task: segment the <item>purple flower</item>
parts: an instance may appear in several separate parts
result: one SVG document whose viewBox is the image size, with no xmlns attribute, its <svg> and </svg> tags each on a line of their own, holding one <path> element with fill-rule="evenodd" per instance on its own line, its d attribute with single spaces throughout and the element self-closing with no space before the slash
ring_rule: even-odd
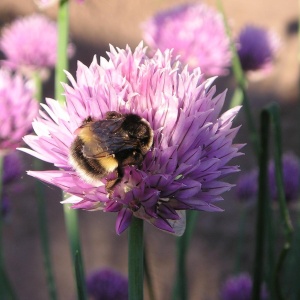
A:
<svg viewBox="0 0 300 300">
<path fill-rule="evenodd" d="M 89 275 L 87 279 L 86 284 L 88 296 L 90 296 L 92 300 L 128 300 L 128 280 L 120 273 L 108 268 L 102 269 L 94 272 Z"/>
<path fill-rule="evenodd" d="M 284 187 L 285 195 L 287 203 L 288 202 L 296 200 L 299 194 L 300 173 L 299 158 L 292 153 L 288 153 L 283 155 L 282 162 L 282 167 Z M 275 166 L 273 160 L 269 165 L 269 180 L 271 196 L 275 200 L 277 200 L 277 187 L 275 173 Z"/>
<path fill-rule="evenodd" d="M 251 200 L 256 199 L 258 191 L 258 182 L 257 184 L 258 176 L 258 171 L 259 170 L 255 169 L 251 171 L 240 176 L 236 186 L 236 193 L 239 200 L 243 202 L 251 202 Z"/>
<path fill-rule="evenodd" d="M 18 179 L 22 173 L 23 167 L 22 162 L 21 160 L 18 152 L 15 151 L 5 155 L 3 163 L 3 175 L 2 180 L 4 185 L 8 184 Z"/>
<path fill-rule="evenodd" d="M 249 274 L 245 273 L 239 274 L 241 275 L 231 277 L 227 279 L 221 290 L 221 300 L 251 300 L 252 284 L 252 280 Z M 268 294 L 265 285 L 263 285 L 261 289 L 261 300 L 267 300 L 268 298 Z"/>
<path fill-rule="evenodd" d="M 279 39 L 274 32 L 268 31 L 263 28 L 248 25 L 241 31 L 237 40 L 238 48 L 238 53 L 242 67 L 244 71 L 260 71 L 260 73 L 266 74 L 270 72 L 272 69 L 275 56 L 279 48 Z"/>
<path fill-rule="evenodd" d="M 6 70 L 0 69 L 0 98 L 1 102 L 0 117 L 0 154 L 13 150 L 21 144 L 23 136 L 29 132 L 32 127 L 31 122 L 38 112 L 38 105 L 33 96 L 34 92 L 29 82 L 27 82 L 19 75 L 12 75 Z"/>
<path fill-rule="evenodd" d="M 1 196 L 1 211 L 2 217 L 6 217 L 10 210 L 10 201 L 8 197 L 4 191 Z"/>
<path fill-rule="evenodd" d="M 4 185 L 2 186 L 1 205 L 2 214 L 4 217 L 9 213 L 10 209 L 9 188 L 8 184 L 13 184 L 13 187 L 15 191 L 18 186 L 19 181 L 18 180 L 22 173 L 23 169 L 23 167 L 21 159 L 18 152 L 14 151 L 4 156 L 3 165 L 2 184 Z"/>
<path fill-rule="evenodd" d="M 282 167 L 284 187 L 285 196 L 287 202 L 292 202 L 290 201 L 296 200 L 299 194 L 300 177 L 300 173 L 299 158 L 291 153 L 285 153 L 282 158 Z M 258 173 L 257 169 L 255 169 L 241 176 L 237 183 L 237 197 L 241 200 L 249 200 L 257 197 L 258 191 Z M 274 161 L 270 160 L 268 170 L 270 195 L 273 200 L 277 200 L 277 190 L 276 175 Z"/>
<path fill-rule="evenodd" d="M 49 69 L 54 67 L 56 63 L 57 51 L 57 24 L 43 15 L 34 14 L 32 15 L 23 17 L 16 20 L 11 24 L 4 28 L 2 34 L 0 41 L 0 50 L 6 55 L 6 60 L 2 61 L 2 64 L 14 70 L 19 70 L 25 75 L 30 78 L 33 72 L 39 72 L 39 75 L 44 79 L 48 78 Z M 71 56 L 74 50 L 70 44 L 68 51 Z"/>
<path fill-rule="evenodd" d="M 184 64 L 188 64 L 190 68 L 200 67 L 205 76 L 218 75 L 223 75 L 228 72 L 227 68 L 231 65 L 231 53 L 229 47 L 230 43 L 225 30 L 221 14 L 201 2 L 196 4 L 185 4 L 159 13 L 143 24 L 144 38 L 152 49 L 159 49 L 162 51 L 173 48 L 174 50 L 174 55 L 180 55 L 180 59 Z"/>
<path fill-rule="evenodd" d="M 172 59 L 172 53 L 169 49 L 163 53 L 158 50 L 152 58 L 146 56 L 142 43 L 132 52 L 128 46 L 124 49 L 116 49 L 112 47 L 108 53 L 109 61 L 101 57 L 99 65 L 95 57 L 89 68 L 79 62 L 75 80 L 68 72 L 71 85 L 64 84 L 66 104 L 63 108 L 56 100 L 48 99 L 40 116 L 32 124 L 37 135 L 28 135 L 23 139 L 32 149 L 22 149 L 27 153 L 53 164 L 60 169 L 40 172 L 28 171 L 31 175 L 61 188 L 74 196 L 64 202 L 73 203 L 73 207 L 88 210 L 100 209 L 106 212 L 117 212 L 116 232 L 120 234 L 129 226 L 132 216 L 144 219 L 160 229 L 177 234 L 183 234 L 184 211 L 190 209 L 208 211 L 222 211 L 213 203 L 222 200 L 221 194 L 231 189 L 232 185 L 222 181 L 225 176 L 238 171 L 238 166 L 228 166 L 229 161 L 240 154 L 239 149 L 243 146 L 232 143 L 239 128 L 231 128 L 233 120 L 240 108 L 236 107 L 219 116 L 225 99 L 226 92 L 216 95 L 216 88 L 211 86 L 213 80 L 203 81 L 199 68 L 189 72 L 186 67 L 182 69 L 179 61 Z M 133 113 L 148 121 L 154 133 L 153 146 L 146 154 L 140 166 L 125 166 L 123 178 L 109 193 L 106 188 L 107 178 L 93 182 L 86 182 L 70 163 L 70 147 L 77 135 L 78 129 L 90 116 L 93 120 L 103 120 L 108 112 Z M 84 146 L 81 151 L 87 150 Z"/>
</svg>

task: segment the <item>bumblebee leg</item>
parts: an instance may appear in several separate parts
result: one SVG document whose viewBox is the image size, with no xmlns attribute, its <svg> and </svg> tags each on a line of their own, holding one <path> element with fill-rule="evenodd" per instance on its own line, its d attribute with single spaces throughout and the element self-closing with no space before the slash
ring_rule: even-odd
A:
<svg viewBox="0 0 300 300">
<path fill-rule="evenodd" d="M 118 166 L 116 171 L 117 173 L 117 177 L 114 179 L 108 180 L 106 184 L 106 190 L 110 193 L 111 190 L 119 183 L 120 183 L 121 179 L 123 178 L 124 172 L 123 168 L 122 166 Z"/>
</svg>

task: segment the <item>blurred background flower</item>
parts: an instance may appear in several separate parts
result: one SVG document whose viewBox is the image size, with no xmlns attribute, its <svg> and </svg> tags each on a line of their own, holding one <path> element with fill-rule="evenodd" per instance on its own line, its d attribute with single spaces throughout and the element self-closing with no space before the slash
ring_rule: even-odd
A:
<svg viewBox="0 0 300 300">
<path fill-rule="evenodd" d="M 299 158 L 295 154 L 291 153 L 285 153 L 282 158 L 282 165 L 284 188 L 286 200 L 288 203 L 297 199 L 299 195 L 300 181 L 300 175 Z M 238 199 L 242 201 L 248 201 L 257 198 L 258 188 L 258 170 L 254 169 L 241 175 L 237 183 L 236 194 Z M 270 195 L 273 200 L 277 200 L 277 190 L 276 175 L 274 161 L 270 160 L 268 170 Z"/>
<path fill-rule="evenodd" d="M 253 76 L 253 74 L 264 76 L 268 74 L 272 71 L 275 59 L 280 46 L 279 38 L 275 32 L 257 26 L 247 25 L 241 31 L 237 39 L 237 49 L 241 64 L 242 67 L 245 72 L 251 72 Z"/>
<path fill-rule="evenodd" d="M 19 146 L 22 142 L 22 137 L 32 130 L 32 125 L 31 123 L 38 112 L 38 104 L 34 98 L 34 91 L 30 82 L 24 80 L 22 76 L 17 74 L 13 75 L 8 71 L 0 68 L 0 99 L 1 103 L 0 116 L 0 155 L 3 155 Z"/>
<path fill-rule="evenodd" d="M 128 279 L 120 273 L 110 268 L 105 268 L 94 271 L 87 276 L 86 283 L 87 292 L 90 300 L 128 300 Z"/>
<path fill-rule="evenodd" d="M 174 7 L 168 10 L 164 11 L 158 13 L 142 25 L 144 33 L 144 38 L 152 50 L 160 49 L 161 51 L 174 48 L 174 56 L 180 55 L 180 59 L 184 64 L 188 64 L 191 70 L 196 67 L 200 67 L 202 72 L 206 77 L 216 75 L 223 75 L 228 73 L 228 69 L 231 64 L 231 53 L 229 47 L 229 41 L 223 23 L 222 17 L 219 12 L 204 3 L 197 3 L 193 4 L 186 4 Z"/>
<path fill-rule="evenodd" d="M 24 167 L 20 157 L 20 155 L 17 151 L 13 151 L 4 157 L 3 168 L 3 173 L 2 178 L 4 186 L 5 185 L 10 183 L 18 179 L 22 173 Z"/>
<path fill-rule="evenodd" d="M 291 153 L 287 153 L 283 155 L 282 162 L 282 167 L 284 187 L 286 201 L 289 202 L 293 201 L 297 199 L 299 195 L 300 179 L 300 173 L 299 158 L 295 154 Z M 269 177 L 270 191 L 272 199 L 277 200 L 277 189 L 275 167 L 273 160 L 269 165 Z"/>
<path fill-rule="evenodd" d="M 2 31 L 0 42 L 0 49 L 5 55 L 6 59 L 2 61 L 2 65 L 22 73 L 30 79 L 36 71 L 42 79 L 47 79 L 49 75 L 49 70 L 55 67 L 57 52 L 57 26 L 56 22 L 41 14 L 34 14 L 17 19 L 9 25 L 6 25 Z M 74 52 L 74 47 L 70 43 L 68 50 L 69 56 L 72 56 Z"/>
<path fill-rule="evenodd" d="M 221 300 L 250 300 L 252 299 L 251 295 L 252 289 L 252 280 L 250 275 L 246 273 L 243 273 L 236 276 L 229 277 L 225 282 L 221 290 Z M 261 291 L 260 300 L 268 300 L 268 294 L 265 285 L 261 286 Z"/>
<path fill-rule="evenodd" d="M 248 203 L 252 203 L 256 201 L 256 199 L 258 191 L 258 182 L 257 184 L 258 176 L 258 171 L 259 170 L 255 169 L 249 172 L 241 174 L 237 182 L 235 191 L 238 199 L 242 202 Z"/>
<path fill-rule="evenodd" d="M 1 197 L 2 213 L 5 218 L 10 210 L 11 205 L 10 200 L 10 192 L 13 188 L 15 192 L 20 186 L 20 177 L 23 172 L 24 168 L 20 155 L 17 151 L 12 151 L 4 157 L 3 165 L 2 184 L 2 193 Z"/>
</svg>

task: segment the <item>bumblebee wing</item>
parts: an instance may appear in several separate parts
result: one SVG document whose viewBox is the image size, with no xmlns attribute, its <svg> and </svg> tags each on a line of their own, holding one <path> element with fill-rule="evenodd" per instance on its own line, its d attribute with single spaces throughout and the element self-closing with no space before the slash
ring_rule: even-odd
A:
<svg viewBox="0 0 300 300">
<path fill-rule="evenodd" d="M 186 212 L 183 210 L 178 210 L 176 211 L 180 218 L 179 220 L 168 220 L 168 221 L 174 230 L 174 235 L 178 236 L 182 236 L 185 231 L 186 227 Z"/>
<path fill-rule="evenodd" d="M 127 133 L 123 131 L 121 127 L 124 120 L 123 116 L 122 118 L 108 119 L 97 121 L 83 126 L 90 126 L 92 137 L 89 142 L 84 144 L 83 153 L 86 157 L 95 159 L 110 156 L 121 151 L 134 148 L 137 146 L 137 141 L 129 138 Z"/>
</svg>

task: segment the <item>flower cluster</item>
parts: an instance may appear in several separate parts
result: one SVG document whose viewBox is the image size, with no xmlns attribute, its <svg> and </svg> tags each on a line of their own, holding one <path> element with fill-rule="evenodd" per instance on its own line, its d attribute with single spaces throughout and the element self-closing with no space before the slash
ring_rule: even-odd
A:
<svg viewBox="0 0 300 300">
<path fill-rule="evenodd" d="M 2 61 L 2 64 L 14 70 L 18 70 L 28 77 L 31 77 L 33 72 L 38 72 L 43 78 L 47 78 L 48 74 L 48 69 L 54 67 L 56 63 L 57 51 L 57 41 L 58 37 L 57 28 L 57 24 L 43 15 L 35 14 L 17 19 L 11 24 L 6 26 L 3 30 L 0 42 L 0 49 L 6 57 L 6 60 Z M 73 45 L 69 45 L 68 52 L 70 56 L 74 53 Z"/>
<path fill-rule="evenodd" d="M 267 74 L 271 71 L 273 67 L 273 63 L 277 52 L 279 48 L 279 38 L 274 32 L 268 31 L 263 28 L 248 25 L 241 31 L 237 39 L 238 54 L 243 70 L 247 72 L 249 71 L 253 72 L 257 72 Z"/>
<path fill-rule="evenodd" d="M 96 271 L 92 273 L 87 277 L 86 284 L 87 292 L 91 299 L 92 300 L 128 300 L 128 280 L 123 275 L 118 272 L 108 268 L 104 268 L 106 269 L 101 269 Z"/>
<path fill-rule="evenodd" d="M 242 274 L 228 278 L 222 288 L 221 293 L 221 300 L 251 300 L 252 284 L 252 280 L 249 274 L 245 273 L 242 273 Z M 264 286 L 263 284 L 261 291 L 260 299 L 262 300 L 266 300 L 268 299 L 268 295 L 265 284 Z"/>
<path fill-rule="evenodd" d="M 190 68 L 200 67 L 205 76 L 222 75 L 226 74 L 231 64 L 230 42 L 225 30 L 221 14 L 201 2 L 196 4 L 187 4 L 176 7 L 166 11 L 160 12 L 153 17 L 143 25 L 144 35 L 144 39 L 152 49 L 159 49 L 163 51 L 167 49 L 174 49 L 174 54 L 179 55 L 182 62 L 189 65 Z"/>
<path fill-rule="evenodd" d="M 30 131 L 32 127 L 31 122 L 38 112 L 38 105 L 33 96 L 34 91 L 30 83 L 25 81 L 20 75 L 13 75 L 7 70 L 0 69 L 0 99 L 1 103 L 0 116 L 0 155 L 13 150 L 20 145 L 22 141 L 22 137 Z"/>
<path fill-rule="evenodd" d="M 182 68 L 179 61 L 172 59 L 172 52 L 167 49 L 164 53 L 157 51 L 151 59 L 145 54 L 146 50 L 141 43 L 133 52 L 129 47 L 118 49 L 111 47 L 108 61 L 101 57 L 99 65 L 95 57 L 89 68 L 79 62 L 75 80 L 68 72 L 71 85 L 64 84 L 66 103 L 66 107 L 61 107 L 56 100 L 47 99 L 47 105 L 43 105 L 44 109 L 33 123 L 36 135 L 28 135 L 23 139 L 32 149 L 22 149 L 26 152 L 55 165 L 59 170 L 38 172 L 30 170 L 29 174 L 54 185 L 73 195 L 67 202 L 73 203 L 73 207 L 88 210 L 100 209 L 106 212 L 117 212 L 116 232 L 121 233 L 128 227 L 133 216 L 144 219 L 160 229 L 182 235 L 184 219 L 182 211 L 190 209 L 208 211 L 222 211 L 213 203 L 222 200 L 221 194 L 231 189 L 232 185 L 221 180 L 227 175 L 239 171 L 238 167 L 228 165 L 231 159 L 237 156 L 242 145 L 232 143 L 239 128 L 232 128 L 232 122 L 240 108 L 236 107 L 219 116 L 225 99 L 226 92 L 216 95 L 216 88 L 211 86 L 212 80 L 203 81 L 203 76 L 198 68 L 190 72 L 186 67 Z M 94 184 L 86 182 L 72 167 L 69 161 L 70 155 L 70 148 L 77 136 L 78 129 L 89 117 L 95 120 L 102 120 L 107 112 L 134 113 L 148 121 L 154 133 L 153 146 L 146 154 L 141 166 L 124 166 L 124 176 L 111 192 L 106 191 L 106 177 Z"/>
<path fill-rule="evenodd" d="M 300 172 L 299 159 L 294 154 L 290 153 L 283 154 L 282 163 L 282 167 L 284 188 L 286 200 L 289 202 L 297 199 L 299 194 L 300 180 Z M 258 172 L 256 168 L 254 170 L 242 175 L 238 181 L 236 190 L 238 199 L 244 201 L 248 201 L 257 197 L 258 187 Z M 277 185 L 275 175 L 276 175 L 274 161 L 270 161 L 268 169 L 269 183 L 270 194 L 272 199 L 275 200 L 277 199 Z"/>
</svg>

